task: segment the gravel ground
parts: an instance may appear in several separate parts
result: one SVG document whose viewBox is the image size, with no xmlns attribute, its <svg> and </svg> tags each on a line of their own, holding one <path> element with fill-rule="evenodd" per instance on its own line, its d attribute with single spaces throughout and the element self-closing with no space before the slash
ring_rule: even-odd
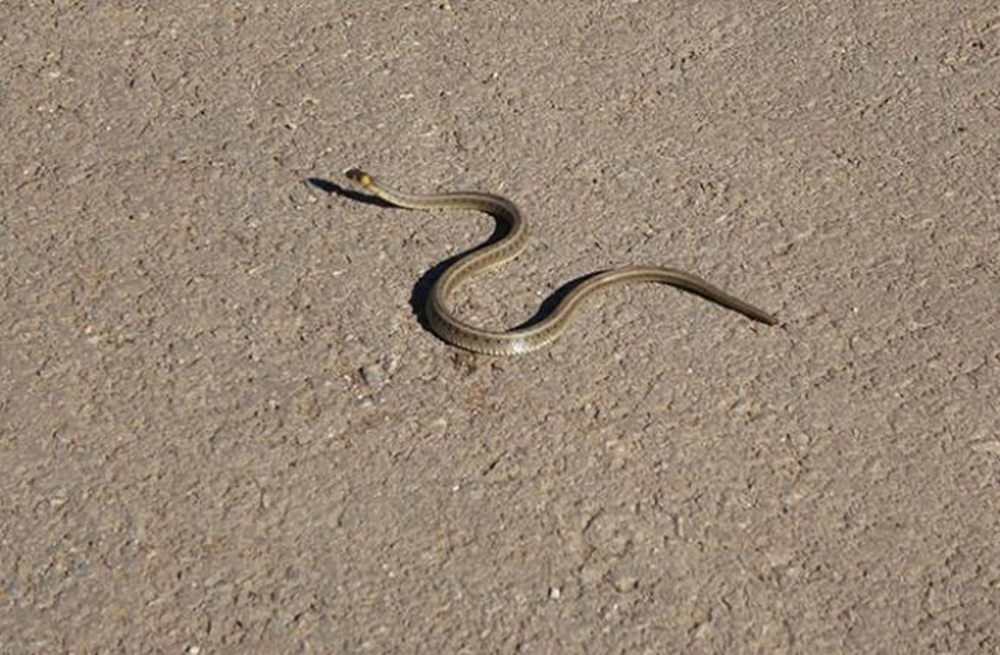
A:
<svg viewBox="0 0 1000 655">
<path fill-rule="evenodd" d="M 13 0 L 0 23 L 0 552 L 0 653 L 998 653 L 1000 648 L 1000 10 L 993 0 L 848 3 L 612 0 L 589 2 L 30 2 Z M 454 301 L 461 317 L 485 326 L 516 326 L 565 282 L 597 269 L 642 262 L 688 269 L 781 317 L 771 329 L 667 286 L 617 288 L 590 303 L 561 340 L 543 352 L 509 360 L 462 354 L 427 332 L 419 302 L 443 261 L 487 239 L 494 223 L 477 213 L 413 213 L 358 201 L 340 172 L 355 164 L 410 190 L 473 188 L 511 196 L 532 222 L 533 241 L 517 262 L 461 288 Z"/>
</svg>

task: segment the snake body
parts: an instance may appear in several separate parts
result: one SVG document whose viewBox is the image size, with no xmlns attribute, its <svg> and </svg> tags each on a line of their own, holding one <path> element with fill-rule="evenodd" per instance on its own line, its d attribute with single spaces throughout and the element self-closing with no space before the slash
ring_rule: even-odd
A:
<svg viewBox="0 0 1000 655">
<path fill-rule="evenodd" d="M 448 308 L 446 300 L 453 291 L 468 279 L 484 271 L 506 263 L 518 256 L 528 243 L 528 226 L 516 205 L 502 196 L 477 192 L 455 192 L 435 194 L 409 194 L 387 188 L 366 172 L 350 168 L 345 175 L 382 200 L 397 207 L 418 210 L 447 209 L 476 210 L 492 215 L 508 227 L 506 234 L 497 242 L 469 253 L 448 267 L 434 283 L 427 301 L 426 316 L 432 330 L 443 340 L 462 349 L 490 355 L 516 355 L 534 351 L 551 343 L 563 333 L 569 321 L 583 300 L 599 289 L 634 282 L 660 282 L 692 292 L 767 325 L 774 325 L 778 321 L 775 317 L 717 288 L 695 275 L 671 268 L 643 266 L 630 266 L 594 274 L 571 289 L 548 315 L 529 326 L 507 331 L 491 331 L 472 326 L 456 317 Z"/>
</svg>

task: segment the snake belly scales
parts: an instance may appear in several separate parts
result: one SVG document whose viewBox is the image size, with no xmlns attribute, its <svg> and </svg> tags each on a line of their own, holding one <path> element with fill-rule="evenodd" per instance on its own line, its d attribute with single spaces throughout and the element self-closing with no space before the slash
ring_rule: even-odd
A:
<svg viewBox="0 0 1000 655">
<path fill-rule="evenodd" d="M 778 322 L 774 316 L 728 294 L 693 274 L 670 268 L 646 266 L 629 266 L 598 273 L 588 277 L 565 294 L 551 312 L 527 326 L 507 331 L 491 331 L 472 326 L 456 317 L 448 308 L 446 301 L 454 290 L 471 277 L 508 262 L 518 256 L 527 244 L 528 232 L 527 223 L 514 203 L 503 196 L 477 192 L 454 192 L 434 194 L 412 194 L 400 192 L 384 186 L 369 174 L 358 169 L 349 169 L 344 175 L 370 193 L 393 206 L 417 210 L 449 209 L 482 211 L 492 216 L 507 226 L 507 233 L 497 242 L 470 252 L 448 267 L 435 281 L 427 299 L 426 317 L 433 332 L 446 342 L 472 352 L 501 356 L 524 354 L 547 346 L 561 335 L 583 300 L 599 289 L 627 283 L 648 282 L 663 283 L 689 291 L 764 324 L 774 325 Z"/>
</svg>

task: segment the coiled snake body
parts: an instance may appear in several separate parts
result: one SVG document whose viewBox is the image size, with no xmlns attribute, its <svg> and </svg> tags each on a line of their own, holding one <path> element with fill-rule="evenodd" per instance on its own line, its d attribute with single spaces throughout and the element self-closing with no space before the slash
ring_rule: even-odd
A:
<svg viewBox="0 0 1000 655">
<path fill-rule="evenodd" d="M 432 330 L 443 340 L 453 345 L 470 351 L 492 355 L 518 355 L 539 349 L 551 343 L 563 333 L 570 319 L 582 301 L 599 289 L 615 285 L 636 282 L 656 282 L 668 284 L 697 294 L 759 322 L 769 325 L 778 323 L 775 317 L 722 291 L 697 276 L 671 268 L 642 266 L 629 266 L 595 274 L 573 287 L 547 316 L 526 327 L 501 332 L 481 329 L 463 322 L 452 314 L 445 302 L 450 293 L 469 278 L 488 269 L 502 265 L 518 256 L 527 244 L 528 232 L 527 223 L 514 203 L 501 196 L 477 192 L 458 192 L 435 194 L 409 194 L 389 189 L 361 170 L 349 169 L 345 175 L 382 200 L 397 207 L 420 210 L 443 209 L 477 210 L 492 215 L 508 227 L 506 235 L 495 243 L 469 253 L 447 268 L 434 283 L 427 301 L 426 316 Z"/>
</svg>

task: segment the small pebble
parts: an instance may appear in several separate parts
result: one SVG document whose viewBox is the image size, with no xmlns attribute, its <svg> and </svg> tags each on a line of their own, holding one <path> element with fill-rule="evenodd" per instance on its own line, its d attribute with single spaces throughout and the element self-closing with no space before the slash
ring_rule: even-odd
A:
<svg viewBox="0 0 1000 655">
<path fill-rule="evenodd" d="M 364 381 L 369 387 L 376 388 L 381 387 L 385 382 L 385 372 L 379 365 L 369 365 L 361 366 L 360 372 Z"/>
<path fill-rule="evenodd" d="M 613 579 L 612 583 L 616 590 L 622 593 L 633 590 L 638 586 L 638 580 L 635 576 L 622 575 Z"/>
</svg>

